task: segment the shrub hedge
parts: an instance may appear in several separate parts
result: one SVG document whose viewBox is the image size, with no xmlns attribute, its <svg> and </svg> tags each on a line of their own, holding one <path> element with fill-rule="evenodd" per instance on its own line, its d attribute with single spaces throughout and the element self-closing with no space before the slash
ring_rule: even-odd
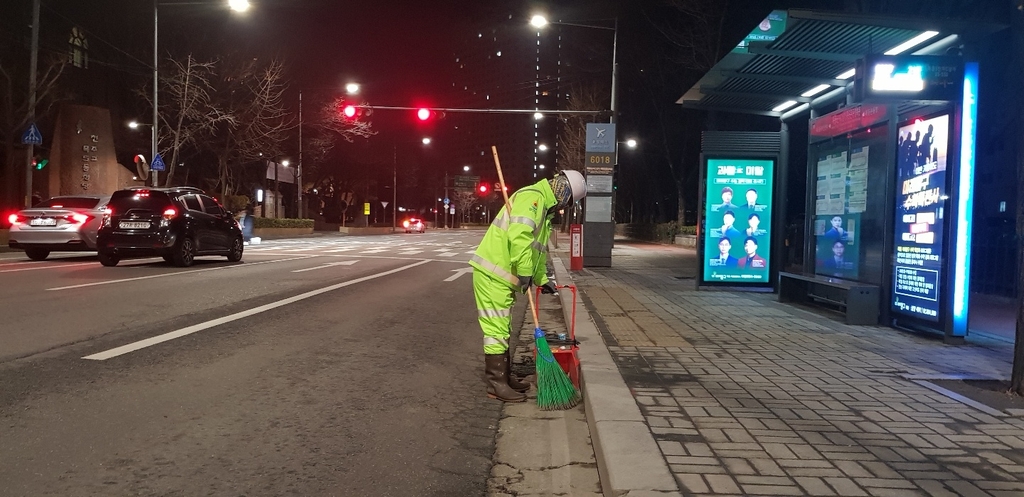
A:
<svg viewBox="0 0 1024 497">
<path fill-rule="evenodd" d="M 314 219 L 284 219 L 268 218 L 254 217 L 254 229 L 267 228 L 314 228 Z"/>
</svg>

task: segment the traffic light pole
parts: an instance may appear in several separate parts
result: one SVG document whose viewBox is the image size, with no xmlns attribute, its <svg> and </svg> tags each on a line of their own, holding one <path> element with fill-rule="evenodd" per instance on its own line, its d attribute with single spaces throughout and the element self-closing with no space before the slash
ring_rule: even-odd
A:
<svg viewBox="0 0 1024 497">
<path fill-rule="evenodd" d="M 33 4 L 32 21 L 30 66 L 29 83 L 28 120 L 29 125 L 34 125 L 37 93 L 37 74 L 38 46 L 40 15 L 40 0 L 34 0 Z M 32 206 L 33 162 L 34 152 L 34 145 L 30 143 L 27 148 L 26 159 L 26 172 L 24 205 L 27 209 Z M 12 178 L 10 183 L 17 181 Z M 15 198 L 9 198 L 13 202 Z"/>
</svg>

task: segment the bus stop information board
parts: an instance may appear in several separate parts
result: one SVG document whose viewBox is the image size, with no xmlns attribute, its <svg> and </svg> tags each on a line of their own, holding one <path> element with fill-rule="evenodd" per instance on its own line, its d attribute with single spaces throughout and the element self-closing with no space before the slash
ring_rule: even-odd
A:
<svg viewBox="0 0 1024 497">
<path fill-rule="evenodd" d="M 761 159 L 716 159 L 707 159 L 706 186 L 706 196 L 704 209 L 705 233 L 703 282 L 752 283 L 763 284 L 769 282 L 769 271 L 772 218 L 774 161 Z"/>
<path fill-rule="evenodd" d="M 899 129 L 897 153 L 897 200 L 895 212 L 895 250 L 896 262 L 893 274 L 893 296 L 892 309 L 896 312 L 933 322 L 939 320 L 939 302 L 942 277 L 942 263 L 944 259 L 943 238 L 948 223 L 944 215 L 947 193 L 946 176 L 949 115 L 943 115 L 925 120 L 918 120 Z"/>
</svg>

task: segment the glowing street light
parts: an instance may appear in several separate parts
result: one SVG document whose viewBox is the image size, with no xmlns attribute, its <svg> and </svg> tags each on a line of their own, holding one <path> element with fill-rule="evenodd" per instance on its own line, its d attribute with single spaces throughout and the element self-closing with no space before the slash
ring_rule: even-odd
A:
<svg viewBox="0 0 1024 497">
<path fill-rule="evenodd" d="M 431 138 L 427 137 L 425 137 L 422 139 L 422 143 L 425 145 L 429 145 L 431 142 Z"/>
<path fill-rule="evenodd" d="M 347 94 L 352 95 L 358 94 L 360 90 L 360 85 L 357 83 L 349 83 L 345 85 L 345 89 Z"/>
<path fill-rule="evenodd" d="M 236 12 L 245 12 L 250 8 L 250 4 L 248 0 L 229 0 L 228 4 L 230 9 Z"/>
</svg>

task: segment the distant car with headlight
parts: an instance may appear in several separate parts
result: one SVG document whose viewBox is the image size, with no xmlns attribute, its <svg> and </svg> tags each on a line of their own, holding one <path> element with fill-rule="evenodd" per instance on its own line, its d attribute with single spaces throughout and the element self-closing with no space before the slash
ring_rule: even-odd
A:
<svg viewBox="0 0 1024 497">
<path fill-rule="evenodd" d="M 54 251 L 95 251 L 97 246 L 97 233 L 102 221 L 103 214 L 110 197 L 94 195 L 74 195 L 53 197 L 34 206 L 9 216 L 10 227 L 8 244 L 11 248 L 24 250 L 29 259 L 40 261 L 44 260 Z"/>
<path fill-rule="evenodd" d="M 421 219 L 415 218 L 411 218 L 404 221 L 403 224 L 406 233 L 412 233 L 414 232 L 425 233 L 425 225 Z"/>
</svg>

